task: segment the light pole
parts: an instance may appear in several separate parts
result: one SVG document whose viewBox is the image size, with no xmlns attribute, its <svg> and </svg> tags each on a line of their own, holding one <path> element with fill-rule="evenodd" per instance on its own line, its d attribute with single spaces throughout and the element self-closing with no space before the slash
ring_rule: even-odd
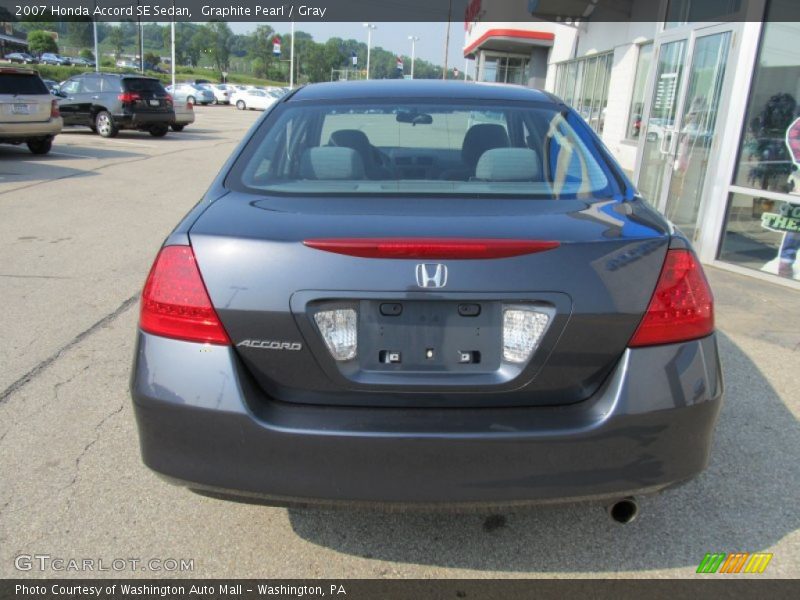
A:
<svg viewBox="0 0 800 600">
<path fill-rule="evenodd" d="M 289 86 L 292 90 L 294 86 L 294 72 L 295 56 L 294 58 L 295 28 L 294 22 L 292 19 L 291 26 L 290 55 L 290 77 Z"/>
<path fill-rule="evenodd" d="M 411 64 L 410 76 L 413 81 L 414 77 L 414 73 L 415 51 L 415 46 L 416 42 L 420 40 L 420 38 L 416 36 L 409 35 L 408 38 L 412 43 Z"/>
<path fill-rule="evenodd" d="M 370 63 L 371 45 L 371 41 L 372 31 L 378 27 L 373 24 L 367 23 L 363 23 L 363 27 L 367 28 L 368 33 L 367 52 L 366 75 L 366 79 L 370 79 Z"/>
</svg>

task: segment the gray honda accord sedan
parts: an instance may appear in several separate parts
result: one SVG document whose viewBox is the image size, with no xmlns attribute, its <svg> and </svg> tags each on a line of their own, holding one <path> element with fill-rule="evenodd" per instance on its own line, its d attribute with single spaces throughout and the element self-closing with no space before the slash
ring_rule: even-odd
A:
<svg viewBox="0 0 800 600">
<path fill-rule="evenodd" d="M 590 499 L 613 506 L 618 521 L 636 516 L 635 495 L 657 492 L 696 476 L 706 466 L 723 390 L 714 326 L 712 293 L 688 240 L 642 198 L 598 138 L 576 112 L 548 93 L 517 87 L 429 81 L 372 81 L 308 85 L 282 97 L 253 127 L 198 205 L 180 222 L 159 251 L 144 287 L 131 388 L 144 463 L 169 480 L 205 494 L 283 505 L 302 503 L 354 503 L 418 506 L 509 504 Z"/>
</svg>

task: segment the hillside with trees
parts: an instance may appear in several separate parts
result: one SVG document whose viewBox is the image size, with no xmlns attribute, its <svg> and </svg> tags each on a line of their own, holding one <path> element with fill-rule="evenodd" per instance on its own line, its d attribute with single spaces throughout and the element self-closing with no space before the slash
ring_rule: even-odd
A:
<svg viewBox="0 0 800 600">
<path fill-rule="evenodd" d="M 192 23 L 176 23 L 176 62 L 178 66 L 207 68 L 217 72 L 230 72 L 273 81 L 289 81 L 288 55 L 291 39 L 290 33 L 276 31 L 269 25 L 260 25 L 247 34 L 235 34 L 226 22 Z M 299 83 L 329 81 L 334 70 L 353 69 L 352 56 L 357 56 L 357 69 L 365 70 L 367 50 L 365 42 L 335 37 L 323 42 L 317 42 L 307 33 L 298 30 L 295 34 L 295 81 Z M 58 37 L 57 46 L 62 54 L 76 56 L 85 50 L 93 51 L 92 22 L 56 22 L 39 20 L 14 24 L 16 29 L 31 40 L 38 40 L 34 51 L 39 52 L 39 45 L 50 43 L 43 39 L 43 32 L 55 33 Z M 121 57 L 134 57 L 139 55 L 139 25 L 135 22 L 123 22 L 118 24 L 98 23 L 98 38 L 102 64 L 110 66 Z M 142 28 L 146 62 L 168 66 L 170 54 L 170 26 L 147 22 Z M 397 69 L 397 55 L 376 45 L 371 51 L 371 79 L 398 78 L 410 72 L 410 58 L 403 55 L 404 71 Z M 417 58 L 414 69 L 416 78 L 442 78 L 441 67 Z M 273 39 L 280 38 L 283 53 L 280 57 L 273 54 Z"/>
</svg>

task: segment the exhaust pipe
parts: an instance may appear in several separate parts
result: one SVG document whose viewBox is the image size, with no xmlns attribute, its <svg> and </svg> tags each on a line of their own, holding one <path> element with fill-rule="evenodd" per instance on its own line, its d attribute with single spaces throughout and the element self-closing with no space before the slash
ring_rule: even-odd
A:
<svg viewBox="0 0 800 600">
<path fill-rule="evenodd" d="M 638 515 L 639 510 L 637 500 L 633 497 L 626 497 L 608 506 L 607 510 L 612 520 L 621 524 L 628 524 L 635 520 Z"/>
</svg>

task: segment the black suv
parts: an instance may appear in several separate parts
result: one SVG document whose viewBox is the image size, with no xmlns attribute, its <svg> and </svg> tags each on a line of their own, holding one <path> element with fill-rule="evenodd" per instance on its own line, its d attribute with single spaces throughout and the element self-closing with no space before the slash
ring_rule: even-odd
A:
<svg viewBox="0 0 800 600">
<path fill-rule="evenodd" d="M 135 129 L 149 132 L 156 137 L 164 137 L 175 117 L 171 98 L 158 79 L 135 75 L 100 73 L 87 73 L 72 77 L 62 84 L 58 93 L 60 109 L 65 125 L 85 125 L 104 137 L 114 137 L 122 129 Z"/>
</svg>

